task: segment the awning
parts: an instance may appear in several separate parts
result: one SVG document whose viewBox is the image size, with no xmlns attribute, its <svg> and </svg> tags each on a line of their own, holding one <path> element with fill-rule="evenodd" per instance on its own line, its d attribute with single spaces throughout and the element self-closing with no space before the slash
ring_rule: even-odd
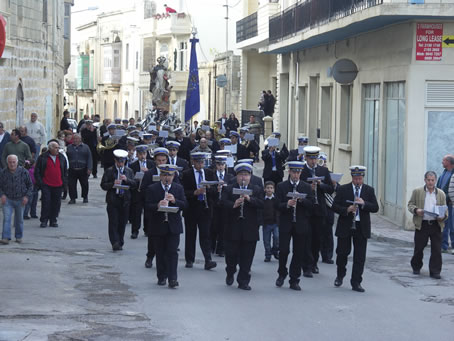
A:
<svg viewBox="0 0 454 341">
<path fill-rule="evenodd" d="M 6 21 L 2 15 L 0 13 L 0 59 L 2 55 L 5 47 L 6 41 Z"/>
</svg>

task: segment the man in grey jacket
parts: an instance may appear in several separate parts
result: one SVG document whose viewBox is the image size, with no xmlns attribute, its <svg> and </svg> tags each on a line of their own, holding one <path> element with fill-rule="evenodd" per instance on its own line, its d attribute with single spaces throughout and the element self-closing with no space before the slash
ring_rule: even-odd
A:
<svg viewBox="0 0 454 341">
<path fill-rule="evenodd" d="M 91 173 L 93 165 L 91 152 L 89 147 L 81 142 L 81 138 L 80 134 L 73 134 L 73 144 L 69 145 L 66 152 L 69 163 L 69 168 L 68 185 L 70 200 L 67 204 L 75 204 L 77 196 L 77 181 L 79 181 L 82 189 L 81 195 L 84 203 L 88 203 L 88 193 L 89 189 L 88 178 Z"/>
</svg>

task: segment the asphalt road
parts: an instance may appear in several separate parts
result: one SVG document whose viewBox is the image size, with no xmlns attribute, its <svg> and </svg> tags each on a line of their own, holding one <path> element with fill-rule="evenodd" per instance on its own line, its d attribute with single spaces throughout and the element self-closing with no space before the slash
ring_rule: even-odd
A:
<svg viewBox="0 0 454 341">
<path fill-rule="evenodd" d="M 320 274 L 311 279 L 302 278 L 302 292 L 290 290 L 287 282 L 281 289 L 274 286 L 277 275 L 277 260 L 265 264 L 263 244 L 259 242 L 252 270 L 252 291 L 247 292 L 225 285 L 224 259 L 214 256 L 219 266 L 211 271 L 204 271 L 201 251 L 197 250 L 197 261 L 193 269 L 184 269 L 184 235 L 180 244 L 179 281 L 180 287 L 174 290 L 157 286 L 155 268 L 145 269 L 146 238 L 142 235 L 136 240 L 129 239 L 130 225 L 127 226 L 127 236 L 123 252 L 113 253 L 108 240 L 104 194 L 99 186 L 100 179 L 90 179 L 90 204 L 67 205 L 63 203 L 58 228 L 41 229 L 37 220 L 26 221 L 23 245 L 13 243 L 0 247 L 0 341 L 27 340 L 91 340 L 95 341 L 138 340 L 379 340 L 454 340 L 454 255 L 443 254 L 442 280 L 428 278 L 427 257 L 421 276 L 414 276 L 409 265 L 412 249 L 392 244 L 372 241 L 368 244 L 368 255 L 363 283 L 366 293 L 353 292 L 349 284 L 350 267 L 342 288 L 334 288 L 333 283 L 336 272 L 334 265 L 320 264 Z"/>
</svg>

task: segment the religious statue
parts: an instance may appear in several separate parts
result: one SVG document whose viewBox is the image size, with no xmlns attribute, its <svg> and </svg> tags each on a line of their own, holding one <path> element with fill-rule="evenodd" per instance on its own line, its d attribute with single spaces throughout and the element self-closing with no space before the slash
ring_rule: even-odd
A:
<svg viewBox="0 0 454 341">
<path fill-rule="evenodd" d="M 150 87 L 149 91 L 153 94 L 152 98 L 153 102 L 158 110 L 169 111 L 170 103 L 170 92 L 172 88 L 170 85 L 169 81 L 171 77 L 170 70 L 168 70 L 168 64 L 166 58 L 161 56 L 157 60 L 158 64 L 150 71 Z"/>
</svg>

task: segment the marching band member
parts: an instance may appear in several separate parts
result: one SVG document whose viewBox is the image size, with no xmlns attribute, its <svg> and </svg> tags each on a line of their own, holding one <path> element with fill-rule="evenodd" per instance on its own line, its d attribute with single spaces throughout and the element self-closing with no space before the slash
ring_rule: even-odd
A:
<svg viewBox="0 0 454 341">
<path fill-rule="evenodd" d="M 107 128 L 108 130 L 107 135 L 103 136 L 101 142 L 102 160 L 103 166 L 105 170 L 115 165 L 114 155 L 113 154 L 114 150 L 118 149 L 117 145 L 118 143 L 114 137 L 116 130 L 116 124 L 110 124 Z"/>
<path fill-rule="evenodd" d="M 291 289 L 301 291 L 299 284 L 301 273 L 302 264 L 305 252 L 310 251 L 311 235 L 311 229 L 309 219 L 313 205 L 313 198 L 312 190 L 310 185 L 300 180 L 301 173 L 304 167 L 304 162 L 292 161 L 287 163 L 289 170 L 289 179 L 277 185 L 277 191 L 276 193 L 280 212 L 279 225 L 279 267 L 278 272 L 279 276 L 276 282 L 276 286 L 281 287 L 284 283 L 285 279 L 289 273 L 290 278 L 289 284 Z M 293 198 L 288 196 L 289 192 L 307 194 L 306 198 L 300 199 Z M 290 251 L 290 240 L 293 239 L 292 253 L 292 257 L 290 265 L 290 273 L 287 269 L 287 262 Z"/>
<path fill-rule="evenodd" d="M 139 188 L 132 190 L 132 197 L 130 213 L 132 222 L 131 223 L 131 238 L 136 239 L 139 233 L 142 217 L 142 212 L 144 208 L 143 196 Z M 130 165 L 130 168 L 134 171 L 134 176 L 139 172 L 145 173 L 149 170 L 154 167 L 153 161 L 147 159 L 148 151 L 148 145 L 140 145 L 136 147 L 137 160 Z M 144 233 L 146 230 L 146 225 L 144 219 Z M 141 185 L 140 182 L 138 187 Z"/>
<path fill-rule="evenodd" d="M 304 149 L 306 163 L 301 173 L 301 180 L 310 183 L 315 196 L 314 206 L 310 220 L 312 240 L 310 252 L 306 255 L 303 265 L 303 275 L 306 277 L 313 277 L 313 273 L 318 274 L 319 270 L 317 265 L 319 257 L 321 236 L 326 233 L 324 229 L 326 226 L 325 221 L 328 208 L 326 204 L 325 193 L 332 194 L 334 190 L 329 171 L 326 167 L 318 166 L 320 148 L 313 146 L 306 146 Z M 323 178 L 323 180 L 310 181 L 307 179 L 317 177 Z"/>
<path fill-rule="evenodd" d="M 298 161 L 305 162 L 304 153 L 300 153 L 300 149 L 299 148 L 295 148 L 297 149 L 290 150 L 289 155 L 287 159 L 287 163 L 289 161 Z M 308 137 L 304 136 L 300 136 L 299 138 L 298 136 L 298 147 L 303 147 L 303 148 L 308 145 L 308 141 L 309 141 Z"/>
<path fill-rule="evenodd" d="M 213 218 L 211 224 L 211 247 L 212 253 L 216 253 L 218 256 L 223 257 L 224 255 L 224 244 L 223 240 L 224 228 L 225 223 L 228 218 L 225 209 L 222 204 L 219 200 L 214 203 L 213 214 Z M 227 156 L 219 155 L 215 155 L 215 172 L 216 180 L 222 182 L 226 185 L 231 183 L 232 180 L 234 180 L 234 176 L 226 171 L 226 166 Z M 219 186 L 218 189 L 219 196 L 222 195 L 223 187 Z"/>
<path fill-rule="evenodd" d="M 231 146 L 236 146 L 236 153 L 234 152 L 232 153 L 236 161 L 237 160 L 243 159 L 249 157 L 249 154 L 246 147 L 243 145 L 239 143 L 239 133 L 235 131 L 231 131 L 230 134 Z"/>
<path fill-rule="evenodd" d="M 180 170 L 182 171 L 177 171 L 178 176 L 182 179 L 182 172 L 188 169 L 189 169 L 189 167 L 188 162 L 184 159 L 178 156 L 178 152 L 180 147 L 181 146 L 179 142 L 175 141 L 167 141 L 166 143 L 166 147 L 169 151 L 169 164 L 176 166 L 182 169 Z"/>
<path fill-rule="evenodd" d="M 350 169 L 352 178 L 352 182 L 338 187 L 335 199 L 334 198 L 333 208 L 339 215 L 336 230 L 336 235 L 338 239 L 336 252 L 337 254 L 337 276 L 334 283 L 335 287 L 340 287 L 346 274 L 346 266 L 351 249 L 352 241 L 354 250 L 351 281 L 352 290 L 359 292 L 364 292 L 365 290 L 361 285 L 366 256 L 367 240 L 371 235 L 370 213 L 376 213 L 379 208 L 373 187 L 367 185 L 363 183 L 366 167 L 362 166 L 351 166 Z"/>
<path fill-rule="evenodd" d="M 131 197 L 131 191 L 129 190 L 136 188 L 136 183 L 134 179 L 133 171 L 125 165 L 128 153 L 124 150 L 118 149 L 113 152 L 115 160 L 115 165 L 109 168 L 105 171 L 101 181 L 101 188 L 106 191 L 106 198 L 108 218 L 109 236 L 113 251 L 122 250 L 124 243 L 124 238 L 125 228 L 129 214 L 129 208 Z M 122 185 L 129 186 L 129 188 L 115 188 L 118 185 Z"/>
<path fill-rule="evenodd" d="M 206 153 L 198 152 L 191 154 L 193 168 L 188 169 L 183 172 L 182 182 L 188 203 L 188 207 L 184 213 L 185 223 L 185 252 L 186 268 L 192 268 L 195 260 L 197 229 L 199 230 L 199 241 L 201 249 L 205 259 L 205 270 L 209 270 L 215 268 L 217 264 L 211 259 L 210 233 L 212 197 L 210 191 L 206 187 L 199 184 L 204 181 L 214 181 L 215 177 L 213 173 L 210 169 L 204 169 Z"/>
<path fill-rule="evenodd" d="M 183 231 L 182 219 L 180 211 L 185 209 L 187 205 L 183 187 L 173 181 L 178 167 L 168 164 L 162 164 L 158 166 L 160 173 L 160 181 L 148 187 L 146 191 L 145 208 L 150 212 L 153 223 L 150 227 L 149 233 L 153 238 L 154 248 L 156 251 L 156 265 L 158 281 L 158 285 L 162 286 L 165 285 L 167 279 L 169 288 L 175 288 L 179 286 L 177 279 L 178 253 L 178 248 L 180 240 L 180 235 Z M 167 206 L 174 207 L 178 207 L 179 211 L 174 213 L 166 212 L 160 212 L 158 208 Z"/>
<path fill-rule="evenodd" d="M 224 239 L 226 266 L 226 284 L 230 286 L 234 281 L 234 275 L 237 270 L 237 265 L 239 265 L 239 272 L 237 276 L 238 288 L 245 290 L 252 290 L 249 285 L 251 277 L 251 267 L 255 253 L 256 246 L 259 236 L 258 209 L 263 209 L 263 192 L 256 186 L 250 184 L 251 173 L 253 168 L 250 164 L 244 163 L 240 163 L 235 166 L 236 178 L 236 183 L 229 186 L 222 192 L 222 203 L 228 212 L 228 222 L 225 227 L 224 235 Z M 235 189 L 246 190 L 251 190 L 250 194 L 234 194 Z"/>
<path fill-rule="evenodd" d="M 271 146 L 262 151 L 262 159 L 264 162 L 263 176 L 264 182 L 272 181 L 276 184 L 282 182 L 284 174 L 284 163 L 287 157 L 287 154 L 279 151 L 276 147 Z"/>
</svg>

